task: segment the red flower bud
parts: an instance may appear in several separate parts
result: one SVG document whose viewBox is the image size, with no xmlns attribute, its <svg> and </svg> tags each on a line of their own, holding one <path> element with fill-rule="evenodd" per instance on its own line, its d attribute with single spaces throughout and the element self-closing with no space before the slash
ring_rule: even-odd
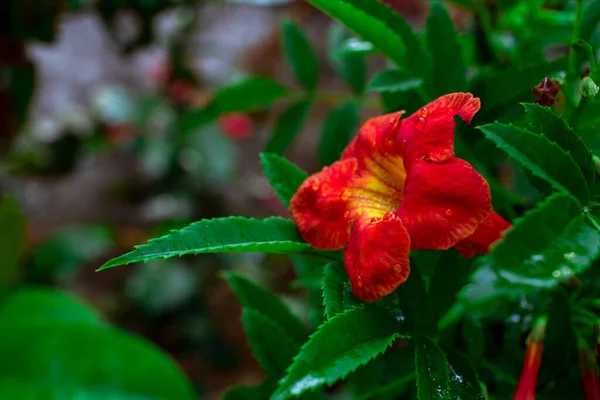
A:
<svg viewBox="0 0 600 400">
<path fill-rule="evenodd" d="M 527 347 L 522 370 L 517 389 L 512 400 L 534 400 L 539 370 L 541 362 L 543 350 L 543 342 L 545 331 L 546 321 L 546 317 L 540 317 L 535 323 L 533 328 L 527 340 Z"/>
<path fill-rule="evenodd" d="M 218 125 L 224 134 L 232 139 L 244 139 L 251 136 L 254 128 L 252 119 L 247 114 L 240 112 L 229 113 L 231 114 L 222 115 L 218 120 Z"/>
<path fill-rule="evenodd" d="M 545 106 L 551 106 L 555 104 L 557 100 L 557 96 L 560 89 L 560 84 L 556 80 L 545 77 L 538 85 L 532 88 L 533 93 L 537 104 Z"/>
<path fill-rule="evenodd" d="M 590 349 L 584 340 L 579 340 L 579 360 L 581 375 L 583 389 L 587 400 L 600 400 L 600 387 L 599 374 L 594 352 Z"/>
</svg>

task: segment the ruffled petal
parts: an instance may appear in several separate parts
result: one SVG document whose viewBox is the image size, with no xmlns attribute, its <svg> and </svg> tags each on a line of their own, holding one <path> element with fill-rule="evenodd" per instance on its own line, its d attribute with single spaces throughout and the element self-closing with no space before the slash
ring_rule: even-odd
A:
<svg viewBox="0 0 600 400">
<path fill-rule="evenodd" d="M 290 202 L 290 209 L 293 219 L 305 241 L 314 247 L 325 250 L 338 250 L 344 247 L 348 240 L 351 222 L 346 213 L 348 199 L 350 195 L 348 188 L 357 171 L 357 163 L 355 159 L 339 161 L 306 179 L 292 198 Z"/>
<path fill-rule="evenodd" d="M 485 254 L 489 252 L 492 245 L 503 237 L 504 232 L 512 226 L 512 225 L 495 212 L 492 212 L 477 228 L 474 233 L 458 243 L 454 246 L 461 254 L 464 258 L 472 258 L 476 253 Z"/>
<path fill-rule="evenodd" d="M 400 219 L 394 212 L 390 212 L 381 219 L 362 219 L 354 225 L 345 253 L 344 263 L 346 271 L 352 284 L 352 289 L 355 296 L 364 301 L 375 301 L 392 292 L 409 277 L 410 269 L 409 255 L 410 251 L 410 238 Z"/>
<path fill-rule="evenodd" d="M 425 161 L 416 162 L 407 173 L 404 197 L 397 211 L 411 237 L 412 249 L 447 249 L 469 236 L 475 231 L 478 225 L 486 219 L 492 210 L 490 190 L 487 182 L 471 165 L 462 159 L 453 158 L 443 163 L 437 164 Z"/>
<path fill-rule="evenodd" d="M 435 162 L 441 162 L 454 157 L 454 136 L 455 124 L 454 117 L 458 116 L 468 124 L 481 106 L 479 98 L 475 98 L 469 93 L 453 93 L 442 96 L 423 107 L 407 118 L 403 120 L 395 140 L 407 149 L 405 156 L 408 161 L 424 159 Z"/>
</svg>

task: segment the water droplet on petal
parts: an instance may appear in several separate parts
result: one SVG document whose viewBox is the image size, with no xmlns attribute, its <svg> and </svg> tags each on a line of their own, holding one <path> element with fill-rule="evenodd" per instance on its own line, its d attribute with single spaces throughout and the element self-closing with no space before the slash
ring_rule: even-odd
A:
<svg viewBox="0 0 600 400">
<path fill-rule="evenodd" d="M 376 217 L 373 217 L 370 222 L 372 224 L 374 224 L 380 221 L 380 218 Z"/>
<path fill-rule="evenodd" d="M 360 216 L 363 215 L 364 211 L 365 210 L 361 207 L 360 207 L 356 210 L 356 214 Z"/>
<path fill-rule="evenodd" d="M 345 211 L 344 214 L 344 218 L 349 218 L 351 213 L 349 212 L 351 211 Z"/>
<path fill-rule="evenodd" d="M 395 272 L 399 272 L 398 273 L 402 271 L 402 266 L 400 264 L 396 264 L 392 266 L 392 268 Z"/>
<path fill-rule="evenodd" d="M 424 118 L 428 116 L 429 112 L 430 111 L 426 108 L 428 107 L 423 107 L 419 112 L 419 116 L 422 118 Z"/>
<path fill-rule="evenodd" d="M 340 197 L 341 200 L 343 201 L 347 201 L 350 197 L 352 194 L 352 192 L 348 189 L 344 189 L 341 194 Z"/>
<path fill-rule="evenodd" d="M 384 215 L 383 220 L 385 222 L 389 222 L 394 220 L 398 218 L 397 214 L 395 212 L 389 211 L 391 212 L 388 212 Z"/>
<path fill-rule="evenodd" d="M 318 191 L 320 187 L 320 181 L 317 177 L 316 179 L 314 179 L 311 185 L 311 187 L 314 191 Z"/>
<path fill-rule="evenodd" d="M 445 214 L 447 216 L 451 216 L 453 213 L 454 212 L 450 209 L 446 209 Z"/>
<path fill-rule="evenodd" d="M 364 285 L 364 284 L 363 280 L 361 276 L 357 276 L 356 278 L 356 282 L 359 289 L 363 287 Z"/>
</svg>

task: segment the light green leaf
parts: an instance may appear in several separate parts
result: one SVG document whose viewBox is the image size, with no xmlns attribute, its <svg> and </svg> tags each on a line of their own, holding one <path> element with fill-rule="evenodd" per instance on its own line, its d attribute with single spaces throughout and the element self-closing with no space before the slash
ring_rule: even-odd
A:
<svg viewBox="0 0 600 400">
<path fill-rule="evenodd" d="M 0 288 L 5 289 L 15 283 L 18 278 L 21 254 L 25 237 L 26 219 L 24 214 L 18 202 L 14 199 L 7 197 L 0 198 L 0 221 L 2 229 L 0 229 Z"/>
<path fill-rule="evenodd" d="M 391 93 L 406 92 L 417 88 L 422 85 L 423 81 L 419 78 L 412 78 L 408 77 L 403 73 L 398 70 L 387 70 L 377 73 L 369 83 L 366 90 L 370 92 Z"/>
<path fill-rule="evenodd" d="M 295 397 L 324 385 L 330 385 L 346 376 L 360 366 L 365 364 L 385 351 L 397 337 L 407 337 L 400 334 L 401 328 L 395 318 L 386 311 L 378 307 L 367 306 L 359 308 L 353 308 L 326 321 L 301 349 L 288 370 L 287 374 L 280 382 L 279 387 L 271 397 L 272 400 L 285 399 Z"/>
<path fill-rule="evenodd" d="M 571 156 L 557 145 L 544 136 L 534 134 L 511 125 L 496 123 L 476 127 L 484 133 L 486 137 L 494 142 L 499 148 L 503 150 L 512 158 L 528 169 L 536 176 L 551 184 L 557 190 L 570 193 L 583 204 L 587 204 L 589 195 L 587 183 L 581 171 Z"/>
<path fill-rule="evenodd" d="M 308 90 L 314 90 L 318 82 L 319 68 L 317 57 L 309 41 L 300 28 L 288 19 L 284 19 L 282 23 L 282 36 L 284 52 L 298 82 Z"/>
<path fill-rule="evenodd" d="M 260 156 L 265 176 L 268 178 L 270 184 L 275 191 L 277 196 L 282 202 L 287 208 L 291 199 L 302 183 L 309 175 L 303 171 L 296 165 L 284 158 L 275 154 L 267 153 L 261 153 Z"/>
<path fill-rule="evenodd" d="M 337 73 L 352 89 L 355 94 L 360 94 L 364 91 L 367 72 L 367 67 L 366 58 L 363 53 L 358 52 L 344 51 L 349 40 L 354 38 L 349 38 L 349 32 L 341 25 L 336 23 L 331 26 L 328 33 L 328 49 L 327 54 L 330 64 Z M 371 44 L 367 43 L 371 48 Z"/>
<path fill-rule="evenodd" d="M 542 134 L 547 137 L 550 141 L 556 142 L 562 149 L 570 154 L 581 170 L 590 187 L 594 181 L 595 173 L 594 164 L 591 152 L 576 133 L 567 124 L 562 117 L 558 116 L 551 108 L 529 103 L 523 104 L 531 122 L 531 130 L 536 133 Z"/>
<path fill-rule="evenodd" d="M 329 319 L 344 311 L 360 304 L 360 301 L 353 295 L 350 283 L 342 262 L 331 262 L 325 266 L 322 282 L 323 296 L 323 304 L 325 308 L 325 316 Z"/>
<path fill-rule="evenodd" d="M 417 384 L 418 389 L 417 396 L 419 400 L 450 400 L 454 398 L 451 395 L 449 378 L 448 363 L 445 356 L 436 344 L 431 339 L 421 336 L 416 339 L 415 347 L 416 347 L 415 357 Z"/>
<path fill-rule="evenodd" d="M 274 154 L 283 155 L 288 149 L 300 131 L 309 113 L 311 104 L 309 101 L 301 101 L 292 105 L 281 114 L 278 119 L 275 128 L 271 137 L 265 148 L 265 151 Z"/>
<path fill-rule="evenodd" d="M 264 317 L 271 320 L 278 325 L 285 335 L 289 337 L 299 346 L 306 342 L 308 336 L 306 328 L 302 323 L 289 309 L 277 296 L 266 289 L 247 279 L 241 276 L 233 274 L 226 274 L 226 278 L 230 284 L 243 308 L 259 311 Z"/>
<path fill-rule="evenodd" d="M 160 258 L 166 259 L 172 257 L 193 254 L 228 252 L 257 252 L 295 254 L 300 254 L 313 252 L 312 248 L 302 240 L 293 222 L 282 218 L 273 217 L 262 220 L 240 217 L 228 217 L 197 221 L 180 230 L 174 230 L 168 235 L 150 240 L 147 244 L 136 246 L 135 250 L 111 260 L 104 264 L 99 270 L 137 262 L 143 262 Z"/>
<path fill-rule="evenodd" d="M 358 111 L 356 102 L 348 101 L 333 109 L 327 116 L 325 120 L 321 136 L 318 152 L 319 161 L 322 166 L 330 165 L 339 159 L 344 149 L 350 141 L 358 124 Z"/>
<path fill-rule="evenodd" d="M 426 37 L 429 50 L 432 56 L 433 62 L 432 85 L 434 95 L 441 95 L 465 90 L 467 86 L 466 73 L 466 69 L 462 54 L 462 50 L 454 24 L 447 11 L 440 1 L 435 1 L 431 6 L 430 12 L 426 22 Z"/>
</svg>

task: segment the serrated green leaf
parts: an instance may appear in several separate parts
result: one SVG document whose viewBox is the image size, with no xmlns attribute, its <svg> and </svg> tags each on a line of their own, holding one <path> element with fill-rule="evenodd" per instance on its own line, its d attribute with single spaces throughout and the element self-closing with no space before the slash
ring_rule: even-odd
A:
<svg viewBox="0 0 600 400">
<path fill-rule="evenodd" d="M 327 54 L 330 64 L 336 72 L 352 89 L 355 94 L 360 94 L 364 91 L 367 73 L 367 68 L 366 57 L 361 53 L 344 51 L 349 39 L 349 32 L 341 25 L 336 23 L 331 26 L 328 33 L 328 49 Z"/>
<path fill-rule="evenodd" d="M 14 199 L 7 197 L 0 198 L 0 223 L 2 227 L 0 231 L 0 288 L 5 289 L 16 282 L 19 274 L 19 264 L 25 236 L 26 222 L 26 218 L 18 202 Z"/>
<path fill-rule="evenodd" d="M 300 101 L 286 109 L 279 117 L 272 135 L 265 148 L 265 151 L 274 154 L 283 155 L 288 149 L 300 131 L 309 113 L 311 105 L 310 101 Z"/>
<path fill-rule="evenodd" d="M 419 400 L 436 400 L 440 399 L 447 400 L 454 399 L 451 397 L 448 364 L 445 356 L 436 344 L 430 339 L 426 337 L 420 336 L 415 341 L 415 357 L 417 384 L 418 389 L 417 396 Z"/>
<path fill-rule="evenodd" d="M 411 265 L 411 271 L 407 281 L 398 287 L 391 297 L 395 297 L 401 310 L 407 325 L 412 332 L 435 335 L 436 326 L 432 318 L 430 301 L 426 291 L 425 283 L 421 274 L 421 271 L 418 265 Z"/>
<path fill-rule="evenodd" d="M 64 292 L 55 289 L 42 287 L 24 287 L 4 298 L 0 310 L 0 326 L 11 326 L 23 324 L 31 325 L 40 324 L 62 324 L 69 323 L 88 324 L 100 326 L 104 325 L 95 311 L 78 299 Z"/>
<path fill-rule="evenodd" d="M 435 96 L 455 92 L 463 91 L 467 88 L 466 69 L 462 54 L 462 49 L 459 42 L 457 33 L 452 20 L 447 11 L 440 1 L 437 1 L 432 4 L 426 23 L 426 37 L 429 50 L 432 56 L 432 62 L 433 68 L 431 85 Z"/>
<path fill-rule="evenodd" d="M 484 400 L 487 398 L 483 391 L 476 371 L 466 357 L 454 348 L 449 346 L 443 346 L 443 350 L 449 364 L 449 372 L 451 399 L 461 399 Z"/>
<path fill-rule="evenodd" d="M 353 0 L 309 0 L 309 2 L 343 24 L 358 35 L 371 43 L 399 66 L 406 66 L 413 72 L 423 73 L 429 65 L 424 60 L 426 55 L 418 38 L 408 23 L 398 14 L 382 3 L 373 1 Z"/>
<path fill-rule="evenodd" d="M 291 199 L 302 183 L 309 175 L 296 165 L 284 158 L 275 154 L 265 153 L 260 154 L 261 163 L 265 175 L 269 181 L 269 183 L 275 191 L 277 196 L 282 202 L 287 208 Z"/>
<path fill-rule="evenodd" d="M 330 319 L 322 325 L 316 333 L 311 336 L 308 342 L 304 344 L 288 370 L 287 375 L 281 380 L 278 388 L 271 397 L 272 400 L 280 400 L 295 397 L 324 385 L 330 385 L 343 378 L 360 366 L 365 364 L 385 351 L 397 337 L 407 337 L 400 334 L 401 328 L 395 318 L 386 311 L 378 307 L 370 306 L 351 309 Z"/>
<path fill-rule="evenodd" d="M 253 309 L 260 312 L 263 316 L 271 320 L 278 325 L 283 330 L 284 334 L 290 337 L 299 346 L 305 343 L 308 336 L 306 328 L 298 318 L 292 314 L 288 307 L 273 293 L 251 281 L 239 275 L 229 273 L 225 276 L 238 298 L 238 299 L 244 309 Z"/>
<path fill-rule="evenodd" d="M 160 258 L 165 259 L 177 256 L 192 254 L 227 252 L 259 252 L 293 254 L 300 254 L 313 252 L 312 248 L 303 241 L 292 221 L 276 217 L 259 220 L 253 218 L 235 217 L 228 217 L 197 221 L 182 229 L 173 231 L 168 235 L 150 240 L 147 244 L 136 246 L 135 250 L 111 260 L 98 269 L 100 270 L 136 262 L 143 262 Z"/>
<path fill-rule="evenodd" d="M 465 284 L 467 280 L 469 271 L 465 261 L 456 251 L 447 251 L 442 253 L 441 257 L 436 264 L 434 272 L 430 278 L 428 291 L 431 302 L 431 311 L 433 319 L 436 321 L 444 315 L 455 301 L 455 296 Z"/>
<path fill-rule="evenodd" d="M 531 120 L 531 131 L 542 134 L 547 137 L 550 141 L 556 142 L 562 149 L 570 154 L 581 170 L 590 187 L 594 181 L 595 174 L 594 165 L 591 152 L 576 133 L 567 124 L 564 119 L 557 115 L 551 108 L 529 103 L 522 104 Z"/>
<path fill-rule="evenodd" d="M 319 71 L 319 66 L 317 57 L 309 41 L 300 28 L 288 19 L 282 21 L 282 36 L 284 52 L 291 66 L 297 81 L 308 90 L 312 90 L 317 86 Z"/>
<path fill-rule="evenodd" d="M 572 157 L 559 147 L 556 143 L 552 142 L 544 136 L 534 134 L 511 125 L 496 123 L 476 127 L 484 133 L 486 137 L 494 142 L 499 148 L 503 150 L 512 158 L 528 169 L 536 176 L 551 184 L 557 190 L 569 193 L 583 204 L 587 204 L 589 195 L 586 179 Z"/>
<path fill-rule="evenodd" d="M 326 117 L 320 139 L 318 154 L 319 161 L 322 166 L 330 165 L 339 159 L 344 149 L 350 141 L 358 124 L 358 110 L 355 102 L 350 101 L 342 104 L 331 111 Z"/>
<path fill-rule="evenodd" d="M 548 288 L 557 285 L 559 281 L 567 278 L 574 274 L 578 274 L 587 269 L 600 253 L 600 233 L 587 224 L 577 203 L 565 193 L 556 193 L 525 214 L 522 218 L 514 221 L 514 227 L 506 233 L 504 239 L 497 244 L 488 258 L 493 261 L 494 269 L 505 279 L 513 283 L 541 288 Z"/>
<path fill-rule="evenodd" d="M 265 371 L 269 379 L 277 379 L 283 376 L 287 367 L 291 364 L 293 358 L 299 349 L 299 345 L 292 340 L 278 325 L 277 323 L 261 314 L 257 309 L 251 308 L 243 308 L 242 319 L 246 336 L 250 347 L 255 357 L 264 371 Z"/>
<path fill-rule="evenodd" d="M 331 262 L 324 267 L 322 282 L 323 298 L 323 303 L 325 310 L 325 316 L 329 319 L 344 311 L 360 304 L 360 301 L 352 294 L 351 286 L 342 262 Z"/>
<path fill-rule="evenodd" d="M 382 93 L 400 93 L 415 89 L 421 86 L 423 82 L 421 78 L 411 78 L 398 70 L 387 70 L 377 73 L 369 83 L 367 87 L 366 91 L 370 92 L 372 91 Z"/>
</svg>

